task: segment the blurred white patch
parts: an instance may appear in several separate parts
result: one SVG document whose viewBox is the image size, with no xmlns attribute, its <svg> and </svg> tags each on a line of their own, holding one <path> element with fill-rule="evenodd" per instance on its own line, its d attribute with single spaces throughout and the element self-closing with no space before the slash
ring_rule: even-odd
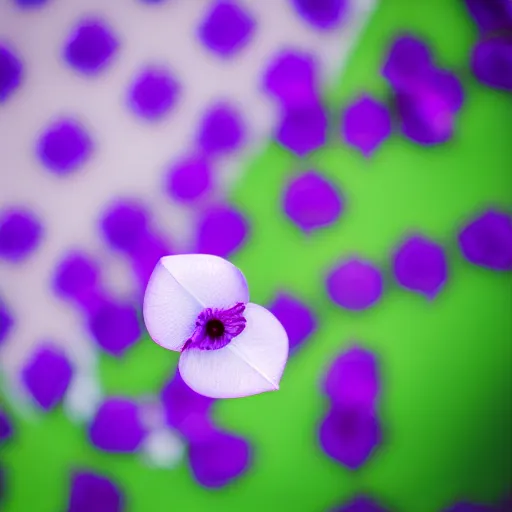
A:
<svg viewBox="0 0 512 512">
<path fill-rule="evenodd" d="M 160 401 L 151 397 L 142 399 L 139 405 L 139 419 L 145 428 L 149 430 L 153 430 L 163 428 L 165 425 L 165 414 L 164 409 Z"/>
<path fill-rule="evenodd" d="M 69 418 L 77 422 L 87 422 L 92 419 L 102 399 L 102 393 L 97 379 L 94 375 L 82 374 L 76 374 L 72 381 L 64 399 L 64 409 Z"/>
<path fill-rule="evenodd" d="M 150 433 L 146 438 L 141 449 L 141 453 L 144 461 L 149 465 L 156 467 L 169 469 L 174 467 L 180 463 L 183 457 L 185 448 L 185 444 L 181 437 L 175 432 L 166 428 L 160 428 Z"/>
</svg>

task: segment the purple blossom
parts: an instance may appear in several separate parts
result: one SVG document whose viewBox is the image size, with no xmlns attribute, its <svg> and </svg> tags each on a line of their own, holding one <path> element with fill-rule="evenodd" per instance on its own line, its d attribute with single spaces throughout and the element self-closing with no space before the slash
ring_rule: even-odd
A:
<svg viewBox="0 0 512 512">
<path fill-rule="evenodd" d="M 124 509 L 124 499 L 123 495 L 117 486 L 110 480 L 107 477 L 87 471 L 74 471 L 71 477 L 71 486 L 67 508 L 67 512 L 122 512 Z"/>
<path fill-rule="evenodd" d="M 342 124 L 342 132 L 347 143 L 359 149 L 365 157 L 370 157 L 373 153 L 391 133 L 391 120 L 390 115 L 386 107 L 381 103 L 366 95 L 364 95 L 359 98 L 346 109 L 343 115 Z"/>
<path fill-rule="evenodd" d="M 332 184 L 315 171 L 309 171 L 291 179 L 287 187 L 283 200 L 283 208 L 288 217 L 304 231 L 309 232 L 315 229 L 327 226 L 335 222 L 339 217 L 342 211 L 343 206 L 340 194 Z"/>
<path fill-rule="evenodd" d="M 290 351 L 295 351 L 315 330 L 317 325 L 316 318 L 307 306 L 296 298 L 286 293 L 279 292 L 276 296 L 271 304 L 268 308 L 270 312 L 276 316 L 286 330 L 289 340 L 289 347 Z"/>
<path fill-rule="evenodd" d="M 113 56 L 118 47 L 118 43 L 108 27 L 103 21 L 96 19 L 85 19 L 76 27 L 67 42 L 64 52 L 65 58 L 69 64 L 77 70 L 85 74 L 94 75 L 100 72 L 106 66 Z"/>
<path fill-rule="evenodd" d="M 0 408 L 0 443 L 2 443 L 10 438 L 12 434 L 12 426 L 10 421 L 6 413 Z"/>
<path fill-rule="evenodd" d="M 100 406 L 97 411 L 92 423 L 89 428 L 89 437 L 91 442 L 99 449 L 110 452 L 132 452 L 136 451 L 143 440 L 146 433 L 144 428 L 140 420 L 137 404 L 127 398 L 117 397 L 112 397 L 106 399 Z"/>
<path fill-rule="evenodd" d="M 327 277 L 326 284 L 328 293 L 331 299 L 340 306 L 346 309 L 357 311 L 367 309 L 376 303 L 381 297 L 383 290 L 383 283 L 382 276 L 378 268 L 369 262 L 358 259 L 350 259 L 339 264 L 333 268 Z"/>
<path fill-rule="evenodd" d="M 208 13 L 205 19 L 199 28 L 199 37 L 203 44 L 211 50 L 224 57 L 228 57 L 232 55 L 245 45 L 249 40 L 254 29 L 254 21 L 239 6 L 232 2 L 226 1 L 217 1 L 214 6 Z"/>
<path fill-rule="evenodd" d="M 470 262 L 476 265 L 499 271 L 503 271 L 512 270 L 512 216 L 494 209 L 490 209 L 470 221 L 461 231 L 458 237 L 459 246 L 465 258 Z"/>
<path fill-rule="evenodd" d="M 22 80 L 22 64 L 16 54 L 11 51 L 7 46 L 0 44 L 0 104 L 4 103 L 15 91 L 19 87 Z"/>
<path fill-rule="evenodd" d="M 196 249 L 198 253 L 209 254 L 223 257 L 227 257 L 240 248 L 245 241 L 248 235 L 249 227 L 247 222 L 240 212 L 228 206 L 214 206 L 205 211 L 202 218 L 199 222 Z"/>
<path fill-rule="evenodd" d="M 321 424 L 319 431 L 320 444 L 327 455 L 336 460 L 351 470 L 357 469 L 366 462 L 373 453 L 377 445 L 381 443 L 382 434 L 378 420 L 372 410 L 362 407 L 336 407 L 331 410 Z"/>
<path fill-rule="evenodd" d="M 387 512 L 387 510 L 382 507 L 370 498 L 362 496 L 358 496 L 349 502 L 336 508 L 331 510 L 330 512 Z"/>
<path fill-rule="evenodd" d="M 347 9 L 348 0 L 290 0 L 299 14 L 308 22 L 317 28 L 324 29 L 329 29 L 339 24 Z"/>
<path fill-rule="evenodd" d="M 48 411 L 57 406 L 64 396 L 66 392 L 72 377 L 73 369 L 65 355 L 56 347 L 48 343 L 40 345 L 22 370 L 22 379 L 27 389 L 36 403 L 44 410 Z"/>
<path fill-rule="evenodd" d="M 189 458 L 191 468 L 196 479 L 202 486 L 212 488 L 222 487 L 226 485 L 246 471 L 250 463 L 251 455 L 250 445 L 244 439 L 229 433 L 212 429 L 209 435 L 200 441 L 191 443 L 189 447 Z"/>
<path fill-rule="evenodd" d="M 508 0 L 465 0 L 467 7 L 481 32 L 512 31 L 512 3 Z"/>
<path fill-rule="evenodd" d="M 204 157 L 194 156 L 181 161 L 171 167 L 168 173 L 166 183 L 166 188 L 169 195 L 178 201 L 187 202 L 196 200 L 205 194 L 211 188 L 211 169 L 207 160 Z"/>
<path fill-rule="evenodd" d="M 421 293 L 431 299 L 437 295 L 445 284 L 447 279 L 448 271 L 446 259 L 443 249 L 441 246 L 419 235 L 414 235 L 403 242 L 395 253 L 393 259 L 393 266 L 395 277 L 400 285 L 415 292 Z"/>
<path fill-rule="evenodd" d="M 54 289 L 62 296 L 67 297 L 80 303 L 86 303 L 89 296 L 95 293 L 99 283 L 98 278 L 99 271 L 95 263 L 89 257 L 84 254 L 76 252 L 71 252 L 61 261 L 57 268 L 54 279 Z"/>
<path fill-rule="evenodd" d="M 288 356 L 288 338 L 285 330 L 276 317 L 263 307 L 250 303 L 247 283 L 241 271 L 227 261 L 215 256 L 200 254 L 167 256 L 161 259 L 154 270 L 145 293 L 143 309 L 145 323 L 152 340 L 167 349 L 180 352 L 179 369 L 182 380 L 197 393 L 213 398 L 235 398 L 279 389 L 279 384 Z"/>
<path fill-rule="evenodd" d="M 35 250 L 41 240 L 42 232 L 42 227 L 35 217 L 32 212 L 21 208 L 17 208 L 4 212 L 0 218 L 0 259 L 5 259 L 13 262 L 22 260 L 28 256 L 31 251 Z"/>
<path fill-rule="evenodd" d="M 375 406 L 379 394 L 380 382 L 376 359 L 372 353 L 358 346 L 354 346 L 347 351 L 340 354 L 331 365 L 327 373 L 324 384 L 324 391 L 329 397 L 335 407 L 358 407 L 370 410 Z"/>
<path fill-rule="evenodd" d="M 508 91 L 512 91 L 512 35 L 497 36 L 478 42 L 473 50 L 471 63 L 473 72 L 479 81 L 487 86 Z"/>
<path fill-rule="evenodd" d="M 13 325 L 13 320 L 10 313 L 2 302 L 0 300 L 0 346 L 8 335 Z"/>
</svg>

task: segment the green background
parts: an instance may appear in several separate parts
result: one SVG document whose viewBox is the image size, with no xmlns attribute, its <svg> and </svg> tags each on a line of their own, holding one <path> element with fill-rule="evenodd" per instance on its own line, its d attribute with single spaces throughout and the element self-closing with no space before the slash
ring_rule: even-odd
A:
<svg viewBox="0 0 512 512">
<path fill-rule="evenodd" d="M 455 137 L 450 143 L 434 148 L 419 147 L 397 135 L 388 140 L 370 161 L 343 145 L 334 126 L 331 143 L 301 162 L 273 142 L 246 165 L 247 169 L 233 190 L 232 201 L 249 219 L 252 231 L 247 243 L 231 260 L 245 272 L 254 302 L 267 304 L 279 289 L 288 290 L 306 302 L 318 316 L 319 328 L 289 363 L 279 392 L 217 403 L 214 414 L 219 424 L 246 437 L 254 447 L 254 464 L 246 474 L 225 489 L 209 491 L 195 483 L 185 460 L 176 470 L 150 469 L 136 456 L 103 454 L 88 445 L 84 430 L 68 421 L 61 409 L 43 416 L 25 417 L 2 395 L 15 422 L 16 436 L 0 453 L 10 481 L 2 508 L 6 512 L 52 512 L 65 510 L 71 466 L 88 467 L 113 477 L 126 493 L 128 512 L 293 510 L 303 512 L 322 511 L 359 493 L 371 493 L 378 502 L 396 512 L 434 512 L 459 499 L 490 502 L 502 496 L 512 480 L 511 458 L 512 406 L 512 276 L 471 266 L 457 253 L 456 234 L 460 224 L 489 205 L 512 208 L 512 97 L 481 86 L 470 75 L 467 61 L 478 34 L 460 0 L 383 0 L 351 55 L 348 65 L 326 92 L 327 104 L 337 121 L 341 107 L 363 90 L 384 99 L 390 94 L 378 71 L 391 41 L 400 32 L 412 32 L 430 43 L 440 65 L 456 69 L 463 77 L 467 101 L 457 120 Z M 327 405 L 318 383 L 333 357 L 356 341 L 378 354 L 382 379 L 381 417 L 384 425 L 384 443 L 361 469 L 352 473 L 328 458 L 319 448 L 316 432 Z M 398 288 L 391 281 L 381 302 L 374 308 L 355 315 L 330 304 L 323 285 L 326 272 L 340 257 L 356 253 L 386 267 L 394 246 L 410 231 L 419 231 L 445 245 L 449 255 L 449 283 L 433 302 Z M 284 185 L 293 173 L 312 168 L 322 172 L 343 191 L 346 210 L 337 224 L 306 237 L 281 213 L 280 198 Z M 157 392 L 176 366 L 176 356 L 144 338 L 121 362 L 102 355 L 100 373 L 105 392 L 138 396 Z"/>
</svg>

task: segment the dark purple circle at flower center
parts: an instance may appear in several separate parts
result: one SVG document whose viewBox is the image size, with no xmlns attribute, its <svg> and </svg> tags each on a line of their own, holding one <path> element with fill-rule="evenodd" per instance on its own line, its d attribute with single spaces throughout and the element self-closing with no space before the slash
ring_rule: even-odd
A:
<svg viewBox="0 0 512 512">
<path fill-rule="evenodd" d="M 211 319 L 213 320 L 208 321 L 206 325 L 206 333 L 209 338 L 216 339 L 222 337 L 225 331 L 225 327 L 221 320 L 215 319 Z"/>
</svg>

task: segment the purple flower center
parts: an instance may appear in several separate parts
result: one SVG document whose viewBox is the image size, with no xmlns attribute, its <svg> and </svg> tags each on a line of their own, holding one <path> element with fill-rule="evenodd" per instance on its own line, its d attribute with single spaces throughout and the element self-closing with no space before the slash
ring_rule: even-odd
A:
<svg viewBox="0 0 512 512">
<path fill-rule="evenodd" d="M 246 324 L 246 320 L 243 314 L 245 307 L 245 303 L 238 303 L 228 309 L 206 308 L 198 315 L 193 334 L 185 343 L 183 350 L 190 348 L 196 348 L 202 350 L 217 350 L 224 347 L 235 337 L 242 333 Z"/>
</svg>

